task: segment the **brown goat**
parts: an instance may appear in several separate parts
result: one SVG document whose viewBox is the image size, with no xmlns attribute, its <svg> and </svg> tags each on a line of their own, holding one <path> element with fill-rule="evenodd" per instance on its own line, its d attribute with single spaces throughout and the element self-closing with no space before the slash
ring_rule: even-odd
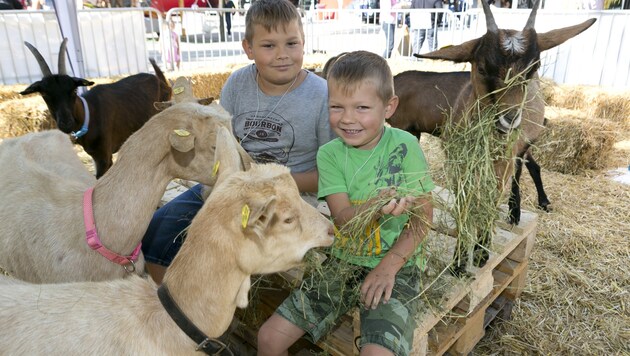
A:
<svg viewBox="0 0 630 356">
<path fill-rule="evenodd" d="M 497 107 L 496 126 L 498 131 L 504 133 L 521 126 L 520 134 L 512 152 L 524 154 L 530 145 L 541 133 L 544 127 L 544 112 L 545 104 L 540 93 L 538 71 L 540 64 L 540 53 L 561 44 L 587 29 L 594 23 L 596 19 L 590 19 L 580 24 L 538 34 L 534 27 L 537 10 L 540 0 L 537 0 L 522 31 L 499 29 L 487 2 L 481 0 L 486 20 L 487 32 L 482 37 L 425 54 L 413 54 L 419 58 L 448 60 L 459 63 L 464 62 L 471 63 L 470 81 L 460 90 L 453 108 L 453 120 L 472 119 L 479 116 L 485 107 L 493 106 Z M 475 259 L 478 265 L 483 265 L 487 261 L 488 253 L 489 236 L 482 236 L 475 250 L 480 252 L 480 259 Z M 508 162 L 495 162 L 495 170 L 500 182 L 506 177 L 511 176 L 512 160 Z M 455 268 L 455 273 L 463 272 L 467 257 L 459 258 Z M 519 217 L 511 216 L 512 221 L 518 221 L 521 213 L 518 209 Z M 465 256 L 465 252 L 455 251 L 456 255 Z M 508 85 L 516 81 L 518 85 Z M 512 210 L 511 214 L 518 213 Z"/>
<path fill-rule="evenodd" d="M 77 95 L 77 87 L 93 85 L 95 83 L 82 78 L 72 77 L 66 74 L 65 55 L 67 38 L 60 45 L 58 74 L 54 75 L 37 49 L 28 42 L 24 43 L 34 55 L 43 73 L 43 78 L 32 84 L 19 94 L 25 95 L 37 92 L 41 94 L 60 130 L 72 136 L 94 160 L 96 169 L 96 177 L 100 178 L 112 165 L 112 154 L 118 151 L 127 138 L 158 112 L 153 103 L 167 101 L 171 98 L 172 90 L 162 72 L 153 59 L 149 60 L 157 74 L 140 73 L 122 79 L 114 83 L 98 85 L 81 95 Z"/>
<path fill-rule="evenodd" d="M 442 134 L 442 128 L 448 118 L 460 92 L 470 81 L 470 72 L 428 72 L 411 70 L 403 72 L 394 76 L 395 93 L 400 97 L 398 108 L 388 121 L 391 126 L 408 131 L 420 139 L 421 133 L 429 133 L 438 137 Z M 515 169 L 509 201 L 509 209 L 508 218 L 511 224 L 518 224 L 520 220 L 520 194 L 519 183 L 523 161 L 531 176 L 536 188 L 538 196 L 538 206 L 545 211 L 551 211 L 550 203 L 544 189 L 540 172 L 540 168 L 527 146 L 524 152 L 516 152 Z M 534 143 L 534 138 L 530 143 Z"/>
</svg>

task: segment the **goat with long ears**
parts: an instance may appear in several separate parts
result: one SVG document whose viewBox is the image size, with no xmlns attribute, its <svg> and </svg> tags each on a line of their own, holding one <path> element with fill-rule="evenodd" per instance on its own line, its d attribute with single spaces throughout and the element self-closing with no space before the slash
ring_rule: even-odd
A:
<svg viewBox="0 0 630 356">
<path fill-rule="evenodd" d="M 96 177 L 100 178 L 113 164 L 112 155 L 119 150 L 126 139 L 159 111 L 154 105 L 155 102 L 162 102 L 170 100 L 172 91 L 164 75 L 153 59 L 150 60 L 156 74 L 140 73 L 122 79 L 114 83 L 98 85 L 81 95 L 77 95 L 77 88 L 95 84 L 86 79 L 69 76 L 66 72 L 66 61 L 65 57 L 67 38 L 61 42 L 58 63 L 58 74 L 53 74 L 43 57 L 35 47 L 26 41 L 25 46 L 31 51 L 38 63 L 43 75 L 42 79 L 33 83 L 19 94 L 25 95 L 37 92 L 41 94 L 51 114 L 60 130 L 72 136 L 94 160 L 96 168 Z"/>
<path fill-rule="evenodd" d="M 589 28 L 597 20 L 589 19 L 580 24 L 538 34 L 534 28 L 539 0 L 537 0 L 522 31 L 507 29 L 499 29 L 487 1 L 481 0 L 486 20 L 487 31 L 482 37 L 468 41 L 462 44 L 443 48 L 426 54 L 413 54 L 419 58 L 438 59 L 456 62 L 469 62 L 471 66 L 470 81 L 465 83 L 457 95 L 453 106 L 451 120 L 476 120 L 484 109 L 493 106 L 497 114 L 495 118 L 496 130 L 501 134 L 517 128 L 521 128 L 519 136 L 512 149 L 513 159 L 506 161 L 495 161 L 495 172 L 500 184 L 499 188 L 502 192 L 508 182 L 507 177 L 511 177 L 511 190 L 508 215 L 511 223 L 516 224 L 521 220 L 519 180 L 522 169 L 522 161 L 525 156 L 531 159 L 528 149 L 540 135 L 544 127 L 544 112 L 545 104 L 541 95 L 538 72 L 540 65 L 540 53 L 559 45 Z M 480 260 L 480 264 L 484 264 L 488 254 Z"/>
<path fill-rule="evenodd" d="M 144 273 L 144 257 L 134 253 L 169 182 L 177 177 L 209 185 L 214 184 L 213 171 L 217 127 L 230 127 L 231 116 L 216 103 L 204 106 L 194 102 L 181 102 L 157 114 L 127 140 L 121 148 L 116 164 L 98 181 L 85 168 L 79 159 L 67 135 L 58 130 L 43 131 L 3 140 L 0 146 L 0 166 L 8 168 L 0 170 L 0 194 L 3 202 L 0 206 L 0 265 L 14 277 L 37 283 L 57 283 L 75 281 L 96 281 L 122 278 L 134 269 L 131 260 L 135 262 L 135 273 Z M 123 258 L 115 257 L 96 246 L 99 239 L 102 246 Z M 251 159 L 242 149 L 234 148 L 245 159 Z"/>
<path fill-rule="evenodd" d="M 222 344 L 216 339 L 226 331 L 232 320 L 235 309 L 247 307 L 252 275 L 283 271 L 300 264 L 306 252 L 312 248 L 330 246 L 333 241 L 333 224 L 302 199 L 288 168 L 275 164 L 254 165 L 246 172 L 237 148 L 238 144 L 228 128 L 220 126 L 211 144 L 216 146 L 215 156 L 217 181 L 214 190 L 190 225 L 187 238 L 166 273 L 163 284 L 159 287 L 150 279 L 137 276 L 109 281 L 35 285 L 12 280 L 0 275 L 0 323 L 6 326 L 0 329 L 0 350 L 7 355 L 56 354 L 89 355 L 198 355 L 200 351 L 209 354 L 221 354 Z"/>
</svg>

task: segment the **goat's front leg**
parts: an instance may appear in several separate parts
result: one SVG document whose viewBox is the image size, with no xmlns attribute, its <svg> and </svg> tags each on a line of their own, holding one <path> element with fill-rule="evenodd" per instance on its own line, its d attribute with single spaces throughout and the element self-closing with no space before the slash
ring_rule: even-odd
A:
<svg viewBox="0 0 630 356">
<path fill-rule="evenodd" d="M 521 202 L 519 182 L 522 169 L 522 163 L 519 159 L 516 165 L 515 170 L 515 174 L 512 179 L 511 194 L 508 203 L 509 210 L 508 215 L 508 220 L 510 224 L 514 225 L 518 225 L 520 221 L 521 215 L 521 211 L 520 206 Z"/>
<path fill-rule="evenodd" d="M 508 220 L 510 224 L 514 225 L 518 225 L 520 221 L 521 215 L 521 211 L 520 207 L 521 205 L 520 188 L 519 183 L 522 170 L 523 158 L 522 160 L 523 155 L 519 155 L 516 159 L 514 170 L 514 174 L 512 178 L 511 193 L 508 202 Z"/>
<path fill-rule="evenodd" d="M 538 199 L 538 207 L 544 211 L 549 212 L 552 210 L 550 202 L 544 190 L 543 184 L 541 176 L 541 171 L 540 167 L 534 159 L 530 151 L 527 151 L 525 157 L 526 159 L 525 164 L 535 185 L 537 191 Z"/>
<path fill-rule="evenodd" d="M 460 241 L 458 241 L 454 252 L 453 261 L 449 267 L 449 271 L 452 275 L 456 277 L 461 278 L 468 276 L 470 274 L 466 271 L 466 267 L 468 259 L 468 254 L 465 247 Z"/>
</svg>

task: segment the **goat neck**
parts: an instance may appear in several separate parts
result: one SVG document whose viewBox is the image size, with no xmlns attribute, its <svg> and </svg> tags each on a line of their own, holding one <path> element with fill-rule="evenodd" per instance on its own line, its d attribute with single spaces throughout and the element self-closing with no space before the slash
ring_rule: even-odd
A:
<svg viewBox="0 0 630 356">
<path fill-rule="evenodd" d="M 94 188 L 93 203 L 93 208 L 95 223 L 103 244 L 111 250 L 123 255 L 131 252 L 140 241 L 146 230 L 148 224 L 138 222 L 149 222 L 163 195 L 169 182 L 175 178 L 167 172 L 166 164 L 161 164 L 168 151 L 166 146 L 162 148 L 152 142 L 157 140 L 146 138 L 139 141 L 145 144 L 139 144 L 132 147 L 127 146 L 122 148 L 117 161 L 107 173 L 98 180 Z M 142 130 L 137 132 L 139 136 L 143 134 L 147 136 L 150 130 Z"/>
<path fill-rule="evenodd" d="M 222 221 L 216 220 L 206 220 L 203 228 L 191 225 L 186 241 L 169 267 L 164 277 L 164 283 L 168 285 L 171 295 L 182 311 L 195 325 L 209 337 L 218 337 L 229 327 L 236 307 L 241 306 L 238 301 L 239 297 L 243 293 L 247 294 L 251 277 L 249 273 L 239 268 L 236 257 L 239 252 L 235 249 L 231 239 L 236 238 L 234 234 L 242 234 L 238 226 L 231 226 L 232 221 Z M 204 205 L 203 216 L 221 217 L 225 202 L 218 201 L 213 204 L 208 203 Z M 203 250 L 198 246 L 206 246 Z M 213 233 L 208 233 L 210 227 Z M 215 286 L 222 286 L 218 290 Z M 198 241 L 202 239 L 207 241 Z"/>
</svg>

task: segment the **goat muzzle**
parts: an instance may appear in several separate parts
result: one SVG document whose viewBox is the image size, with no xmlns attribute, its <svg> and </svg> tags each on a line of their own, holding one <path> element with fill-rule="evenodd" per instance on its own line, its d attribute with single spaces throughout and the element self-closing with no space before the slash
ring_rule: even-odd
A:
<svg viewBox="0 0 630 356">
<path fill-rule="evenodd" d="M 519 127 L 521 123 L 522 119 L 522 110 L 518 109 L 513 109 L 499 115 L 496 125 L 499 131 L 504 134 Z"/>
</svg>

